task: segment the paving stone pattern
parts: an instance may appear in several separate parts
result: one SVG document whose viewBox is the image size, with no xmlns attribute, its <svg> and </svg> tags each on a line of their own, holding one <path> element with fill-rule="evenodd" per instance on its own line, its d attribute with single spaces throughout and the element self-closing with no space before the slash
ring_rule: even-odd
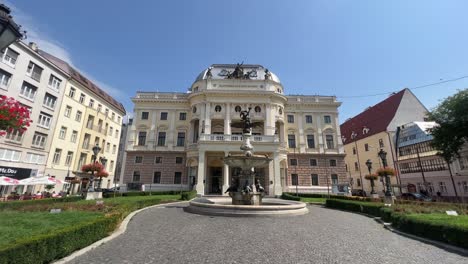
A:
<svg viewBox="0 0 468 264">
<path fill-rule="evenodd" d="M 179 204 L 162 208 L 155 208 L 144 211 L 136 215 L 129 224 L 126 233 L 107 243 L 75 259 L 69 263 L 262 263 L 393 263 L 456 264 L 468 263 L 468 258 L 388 231 L 372 219 L 361 215 L 309 205 L 310 213 L 302 216 L 271 218 L 239 218 L 202 216 L 184 212 Z"/>
</svg>

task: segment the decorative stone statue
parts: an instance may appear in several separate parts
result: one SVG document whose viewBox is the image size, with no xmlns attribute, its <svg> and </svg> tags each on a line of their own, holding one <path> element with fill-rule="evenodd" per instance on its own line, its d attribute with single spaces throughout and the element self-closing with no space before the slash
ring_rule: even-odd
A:
<svg viewBox="0 0 468 264">
<path fill-rule="evenodd" d="M 261 185 L 259 179 L 256 179 L 255 182 L 255 187 L 257 192 L 263 193 L 265 191 L 263 187 Z"/>
<path fill-rule="evenodd" d="M 242 64 L 244 63 L 239 64 L 238 62 L 237 64 L 234 71 L 229 75 L 228 76 L 229 79 L 240 79 L 244 78 L 244 74 Z"/>
<path fill-rule="evenodd" d="M 265 69 L 265 80 L 270 80 L 271 78 L 271 74 L 268 69 Z"/>
<path fill-rule="evenodd" d="M 238 179 L 234 179 L 233 177 L 232 182 L 232 183 L 225 192 L 225 193 L 236 192 L 238 191 Z"/>
<path fill-rule="evenodd" d="M 240 117 L 244 124 L 243 133 L 250 133 L 252 126 L 251 119 L 250 121 L 250 116 L 251 106 L 250 108 L 249 106 L 248 111 L 244 110 L 240 112 Z"/>
<path fill-rule="evenodd" d="M 211 79 L 212 77 L 212 72 L 211 71 L 213 67 L 209 67 L 206 73 L 206 79 Z"/>
</svg>

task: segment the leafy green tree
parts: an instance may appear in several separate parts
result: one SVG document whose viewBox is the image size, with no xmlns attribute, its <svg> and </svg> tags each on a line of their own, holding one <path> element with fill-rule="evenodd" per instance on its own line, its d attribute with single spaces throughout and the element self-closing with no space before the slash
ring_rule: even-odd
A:
<svg viewBox="0 0 468 264">
<path fill-rule="evenodd" d="M 464 143 L 468 142 L 468 89 L 464 89 L 459 91 L 455 94 L 443 100 L 433 111 L 429 113 L 429 119 L 439 124 L 430 130 L 434 138 L 432 142 L 432 146 L 439 151 L 439 155 L 445 159 L 448 163 L 452 162 L 455 158 L 459 158 L 459 153 Z"/>
</svg>

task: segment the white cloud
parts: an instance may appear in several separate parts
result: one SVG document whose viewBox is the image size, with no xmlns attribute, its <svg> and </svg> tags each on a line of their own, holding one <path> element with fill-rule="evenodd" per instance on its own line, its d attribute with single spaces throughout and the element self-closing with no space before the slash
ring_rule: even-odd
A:
<svg viewBox="0 0 468 264">
<path fill-rule="evenodd" d="M 118 89 L 95 78 L 90 74 L 82 70 L 73 63 L 72 55 L 61 42 L 49 36 L 45 31 L 41 30 L 40 25 L 34 18 L 17 7 L 9 1 L 5 1 L 6 5 L 11 8 L 14 19 L 18 24 L 22 25 L 22 30 L 27 30 L 27 37 L 26 42 L 33 42 L 37 43 L 38 47 L 43 50 L 67 62 L 102 89 L 112 96 L 122 99 L 126 97 L 126 95 Z"/>
</svg>

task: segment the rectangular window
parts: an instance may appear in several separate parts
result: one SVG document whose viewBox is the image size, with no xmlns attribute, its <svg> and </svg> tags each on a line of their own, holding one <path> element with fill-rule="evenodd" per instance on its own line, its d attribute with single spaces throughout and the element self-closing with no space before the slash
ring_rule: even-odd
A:
<svg viewBox="0 0 468 264">
<path fill-rule="evenodd" d="M 143 156 L 136 156 L 135 159 L 135 163 L 143 163 Z"/>
<path fill-rule="evenodd" d="M 353 155 L 356 155 L 356 148 L 354 146 L 352 149 Z"/>
<path fill-rule="evenodd" d="M 90 115 L 89 114 L 87 123 L 86 127 L 90 129 L 93 129 L 94 120 L 94 116 Z"/>
<path fill-rule="evenodd" d="M 67 129 L 66 127 L 62 126 L 59 132 L 59 139 L 65 139 L 66 135 Z"/>
<path fill-rule="evenodd" d="M 157 171 L 155 171 L 153 175 L 153 184 L 160 184 L 161 182 L 161 172 Z"/>
<path fill-rule="evenodd" d="M 76 113 L 75 120 L 79 122 L 81 121 L 82 113 L 81 111 L 77 111 Z"/>
<path fill-rule="evenodd" d="M 119 121 L 117 121 L 120 125 L 121 119 L 121 117 L 119 115 L 117 119 Z"/>
<path fill-rule="evenodd" d="M 93 108 L 94 104 L 94 100 L 92 99 L 90 99 L 89 102 L 88 106 L 91 108 Z"/>
<path fill-rule="evenodd" d="M 185 144 L 185 132 L 178 132 L 177 142 L 177 146 L 184 146 Z"/>
<path fill-rule="evenodd" d="M 91 139 L 91 135 L 86 133 L 84 137 L 83 144 L 82 143 L 82 148 L 87 149 L 89 148 L 90 141 Z"/>
<path fill-rule="evenodd" d="M 287 122 L 290 123 L 294 123 L 294 115 L 287 115 Z"/>
<path fill-rule="evenodd" d="M 109 130 L 109 136 L 112 136 L 113 134 L 113 127 L 110 127 Z"/>
<path fill-rule="evenodd" d="M 296 148 L 296 146 L 295 135 L 288 135 L 288 144 L 289 148 Z"/>
<path fill-rule="evenodd" d="M 113 172 L 114 168 L 114 162 L 112 159 L 110 162 L 109 172 Z"/>
<path fill-rule="evenodd" d="M 61 80 L 55 76 L 51 74 L 49 79 L 48 86 L 56 90 L 59 90 L 60 88 Z"/>
<path fill-rule="evenodd" d="M 74 97 L 76 93 L 76 89 L 72 87 L 71 87 L 68 94 L 69 97 L 74 98 Z"/>
<path fill-rule="evenodd" d="M 27 153 L 25 162 L 27 163 L 44 164 L 45 162 L 45 157 L 46 156 L 33 153 Z"/>
<path fill-rule="evenodd" d="M 464 181 L 462 182 L 463 188 L 464 193 L 468 193 L 468 182 L 466 181 Z"/>
<path fill-rule="evenodd" d="M 186 120 L 186 113 L 185 112 L 181 112 L 179 115 L 179 120 Z"/>
<path fill-rule="evenodd" d="M 72 162 L 73 156 L 74 153 L 70 151 L 68 151 L 67 154 L 66 158 L 65 163 L 66 166 L 70 166 Z"/>
<path fill-rule="evenodd" d="M 307 135 L 307 142 L 308 148 L 315 148 L 315 142 L 314 135 Z"/>
<path fill-rule="evenodd" d="M 138 171 L 134 171 L 133 174 L 132 182 L 139 182 L 140 180 L 140 172 Z"/>
<path fill-rule="evenodd" d="M 119 136 L 119 130 L 116 130 L 115 134 L 115 138 L 118 138 Z"/>
<path fill-rule="evenodd" d="M 183 157 L 176 157 L 176 164 L 182 164 L 183 162 Z"/>
<path fill-rule="evenodd" d="M 298 174 L 292 174 L 291 177 L 292 181 L 292 185 L 296 186 L 297 184 L 298 186 Z"/>
<path fill-rule="evenodd" d="M 18 130 L 13 130 L 12 132 L 8 132 L 5 136 L 6 139 L 19 143 L 21 143 L 23 137 L 23 133 L 22 133 Z"/>
<path fill-rule="evenodd" d="M 34 101 L 34 99 L 36 95 L 37 91 L 37 87 L 34 86 L 26 82 L 23 82 L 20 92 L 20 96 L 24 97 L 29 100 Z"/>
<path fill-rule="evenodd" d="M 354 162 L 355 170 L 355 171 L 359 171 L 359 167 L 358 162 Z"/>
<path fill-rule="evenodd" d="M 174 177 L 174 184 L 181 184 L 182 174 L 181 172 L 175 172 Z"/>
<path fill-rule="evenodd" d="M 142 112 L 141 119 L 144 120 L 148 120 L 149 116 L 149 112 Z"/>
<path fill-rule="evenodd" d="M 145 146 L 146 144 L 146 137 L 147 133 L 143 131 L 140 131 L 138 134 L 138 145 L 141 146 Z"/>
<path fill-rule="evenodd" d="M 6 149 L 0 148 L 0 160 L 15 161 L 19 161 L 21 156 L 21 152 L 9 149 Z"/>
<path fill-rule="evenodd" d="M 33 137 L 32 146 L 42 148 L 46 147 L 45 146 L 46 140 L 48 135 L 36 132 L 35 133 Z"/>
<path fill-rule="evenodd" d="M 79 103 L 84 104 L 85 98 L 86 97 L 85 94 L 82 93 L 80 94 Z"/>
<path fill-rule="evenodd" d="M 328 149 L 332 149 L 334 148 L 334 144 L 333 135 L 326 135 L 326 141 L 327 147 Z"/>
<path fill-rule="evenodd" d="M 158 164 L 162 163 L 162 157 L 155 157 L 155 163 Z"/>
<path fill-rule="evenodd" d="M 72 107 L 67 105 L 64 113 L 65 117 L 70 117 L 71 115 Z"/>
<path fill-rule="evenodd" d="M 161 120 L 167 120 L 168 113 L 166 112 L 161 112 L 160 119 Z"/>
<path fill-rule="evenodd" d="M 318 176 L 317 174 L 311 174 L 311 178 L 312 186 L 317 186 L 319 185 Z"/>
<path fill-rule="evenodd" d="M 41 112 L 39 116 L 38 125 L 38 126 L 49 129 L 51 124 L 52 118 L 52 116 L 45 113 Z"/>
<path fill-rule="evenodd" d="M 11 74 L 7 73 L 6 71 L 0 70 L 0 88 L 2 88 L 7 89 L 9 85 L 11 78 Z"/>
<path fill-rule="evenodd" d="M 19 53 L 16 52 L 9 48 L 8 48 L 1 50 L 1 57 L 3 62 L 8 65 L 14 68 L 16 64 Z"/>
<path fill-rule="evenodd" d="M 112 148 L 112 154 L 115 154 L 116 152 L 116 145 L 114 144 Z"/>
<path fill-rule="evenodd" d="M 158 135 L 158 144 L 156 145 L 161 146 L 165 146 L 166 132 L 159 132 Z"/>
<path fill-rule="evenodd" d="M 333 159 L 329 160 L 329 163 L 330 167 L 336 167 L 337 165 L 337 161 Z"/>
<path fill-rule="evenodd" d="M 60 162 L 61 157 L 62 149 L 56 148 L 55 151 L 53 158 L 53 161 L 51 161 L 55 164 L 59 164 Z"/>
<path fill-rule="evenodd" d="M 310 166 L 317 166 L 317 159 L 310 159 Z"/>
<path fill-rule="evenodd" d="M 290 159 L 290 165 L 293 166 L 297 166 L 297 159 Z"/>
<path fill-rule="evenodd" d="M 305 116 L 306 122 L 307 123 L 311 124 L 312 122 L 312 115 L 307 115 Z"/>
<path fill-rule="evenodd" d="M 115 114 L 113 111 L 111 115 L 111 120 L 114 121 L 115 119 Z"/>
<path fill-rule="evenodd" d="M 105 110 L 105 116 L 107 117 L 109 114 L 109 110 L 107 107 Z"/>
<path fill-rule="evenodd" d="M 107 143 L 106 146 L 106 152 L 110 152 L 110 143 Z"/>
<path fill-rule="evenodd" d="M 70 141 L 74 143 L 76 142 L 78 134 L 78 131 L 74 130 L 73 129 Z"/>
<path fill-rule="evenodd" d="M 331 116 L 327 115 L 325 115 L 324 118 L 324 123 L 326 124 L 330 124 L 331 122 Z"/>
<path fill-rule="evenodd" d="M 58 98 L 48 93 L 46 93 L 46 94 L 43 101 L 43 106 L 49 108 L 54 109 L 56 104 L 57 99 Z"/>
<path fill-rule="evenodd" d="M 339 184 L 338 183 L 338 175 L 336 174 L 331 174 L 331 181 L 333 185 Z"/>
<path fill-rule="evenodd" d="M 39 82 L 40 82 L 40 80 L 43 69 L 34 63 L 30 61 L 27 70 L 27 75 L 31 77 L 33 79 Z"/>
<path fill-rule="evenodd" d="M 100 104 L 98 104 L 97 109 L 98 114 L 100 111 L 101 113 L 102 107 L 102 105 Z"/>
<path fill-rule="evenodd" d="M 384 148 L 384 144 L 383 139 L 379 139 L 379 146 L 380 148 Z"/>
<path fill-rule="evenodd" d="M 369 151 L 369 145 L 367 143 L 363 146 L 365 147 L 365 151 Z"/>
</svg>

